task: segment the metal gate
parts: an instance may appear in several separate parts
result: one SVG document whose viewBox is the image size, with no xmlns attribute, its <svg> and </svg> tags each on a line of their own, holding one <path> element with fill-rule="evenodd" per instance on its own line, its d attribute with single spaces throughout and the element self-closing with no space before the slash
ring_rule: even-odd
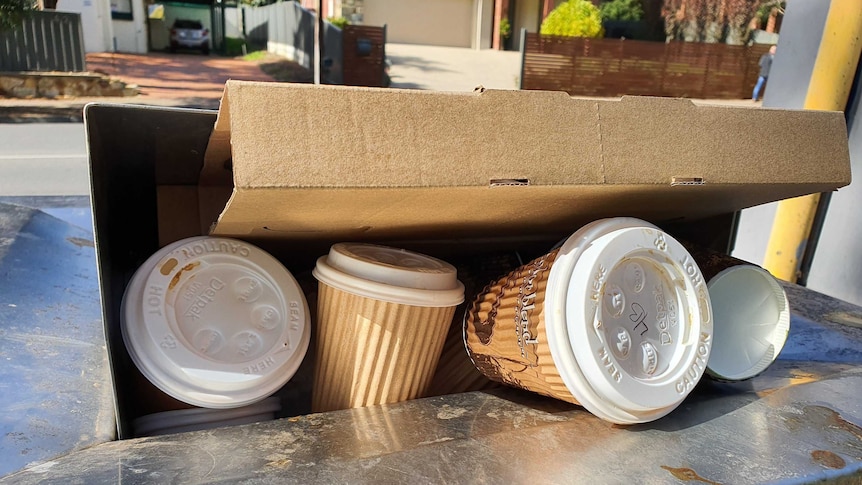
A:
<svg viewBox="0 0 862 485">
<path fill-rule="evenodd" d="M 32 11 L 19 28 L 5 32 L 0 32 L 0 71 L 50 71 L 81 72 L 86 71 L 85 53 L 80 14 L 76 13 Z"/>
</svg>

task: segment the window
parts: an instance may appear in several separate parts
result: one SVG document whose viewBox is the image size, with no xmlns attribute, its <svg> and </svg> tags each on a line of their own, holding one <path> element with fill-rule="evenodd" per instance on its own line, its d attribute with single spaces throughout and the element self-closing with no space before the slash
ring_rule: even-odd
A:
<svg viewBox="0 0 862 485">
<path fill-rule="evenodd" d="M 133 20 L 132 7 L 132 0 L 111 0 L 111 13 L 112 19 L 123 20 Z"/>
</svg>

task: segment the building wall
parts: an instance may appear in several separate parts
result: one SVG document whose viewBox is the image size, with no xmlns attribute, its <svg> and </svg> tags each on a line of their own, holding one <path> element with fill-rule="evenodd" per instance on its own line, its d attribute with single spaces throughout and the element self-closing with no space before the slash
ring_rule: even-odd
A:
<svg viewBox="0 0 862 485">
<path fill-rule="evenodd" d="M 470 47 L 474 44 L 471 35 L 474 31 L 474 0 L 365 0 L 363 10 L 363 25 L 387 26 L 387 42 L 396 43 L 419 44 L 458 47 Z"/>
<path fill-rule="evenodd" d="M 110 5 L 107 0 L 58 0 L 55 11 L 64 12 L 79 13 L 81 18 L 85 52 L 102 52 L 111 51 L 113 46 Z"/>
<path fill-rule="evenodd" d="M 494 0 L 475 0 L 473 8 L 475 16 L 472 25 L 472 38 L 471 47 L 475 49 L 490 49 L 492 45 L 492 35 L 494 15 Z"/>
<path fill-rule="evenodd" d="M 537 32 L 541 22 L 540 0 L 515 0 L 514 5 L 510 4 L 510 8 L 514 7 L 514 22 L 512 22 L 512 38 L 511 49 L 518 49 L 521 42 L 521 29 L 526 28 L 528 32 Z"/>
<path fill-rule="evenodd" d="M 114 42 L 117 51 L 121 52 L 136 53 L 145 53 L 148 51 L 146 22 L 147 18 L 146 10 L 142 0 L 128 0 L 122 4 L 127 6 L 130 2 L 131 20 L 114 18 L 112 22 L 112 26 L 114 37 Z M 118 0 L 111 0 L 112 10 L 115 5 L 119 4 Z"/>
</svg>

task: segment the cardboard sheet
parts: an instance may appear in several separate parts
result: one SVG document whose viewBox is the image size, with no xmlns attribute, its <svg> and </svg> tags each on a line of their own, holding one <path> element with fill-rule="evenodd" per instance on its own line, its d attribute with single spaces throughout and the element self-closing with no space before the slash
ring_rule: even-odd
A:
<svg viewBox="0 0 862 485">
<path fill-rule="evenodd" d="M 583 223 L 605 216 L 635 216 L 655 222 L 699 219 L 789 197 L 835 189 L 851 182 L 845 123 L 842 113 L 696 106 L 687 100 L 631 97 L 614 100 L 573 99 L 561 92 L 489 91 L 478 93 L 445 93 L 402 90 L 240 82 L 229 81 L 216 125 L 207 150 L 201 180 L 202 228 L 213 224 L 211 233 L 257 239 L 366 239 L 404 237 L 479 237 L 497 231 L 569 233 Z"/>
</svg>

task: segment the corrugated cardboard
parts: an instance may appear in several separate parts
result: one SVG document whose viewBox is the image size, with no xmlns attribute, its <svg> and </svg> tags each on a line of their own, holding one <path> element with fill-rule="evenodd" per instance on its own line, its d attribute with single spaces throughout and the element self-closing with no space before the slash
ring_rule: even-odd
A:
<svg viewBox="0 0 862 485">
<path fill-rule="evenodd" d="M 845 122 L 841 113 L 696 106 L 687 100 L 631 97 L 614 100 L 574 99 L 561 92 L 501 91 L 451 93 L 241 82 L 229 81 L 207 150 L 201 178 L 201 225 L 214 233 L 256 240 L 358 240 L 412 238 L 468 238 L 511 235 L 568 233 L 589 220 L 607 216 L 636 216 L 655 222 L 696 220 L 792 196 L 833 190 L 851 182 Z"/>
<path fill-rule="evenodd" d="M 89 105 L 86 112 L 94 219 L 106 336 L 115 384 L 119 437 L 131 437 L 131 420 L 148 413 L 176 408 L 138 372 L 127 353 L 120 332 L 121 297 L 133 272 L 163 244 L 208 232 L 216 220 L 215 233 L 242 237 L 274 253 L 306 287 L 306 295 L 313 303 L 315 283 L 308 272 L 333 241 L 366 240 L 419 250 L 454 263 L 475 263 L 492 250 L 511 255 L 516 248 L 525 259 L 542 254 L 585 222 L 605 216 L 634 215 L 661 225 L 676 237 L 725 251 L 732 234 L 733 210 L 785 197 L 837 188 L 850 182 L 846 130 L 841 113 L 697 107 L 683 100 L 634 98 L 611 101 L 576 100 L 558 92 L 490 92 L 466 94 L 228 82 L 221 112 L 114 105 Z M 308 412 L 312 359 L 282 392 L 290 416 Z"/>
</svg>

